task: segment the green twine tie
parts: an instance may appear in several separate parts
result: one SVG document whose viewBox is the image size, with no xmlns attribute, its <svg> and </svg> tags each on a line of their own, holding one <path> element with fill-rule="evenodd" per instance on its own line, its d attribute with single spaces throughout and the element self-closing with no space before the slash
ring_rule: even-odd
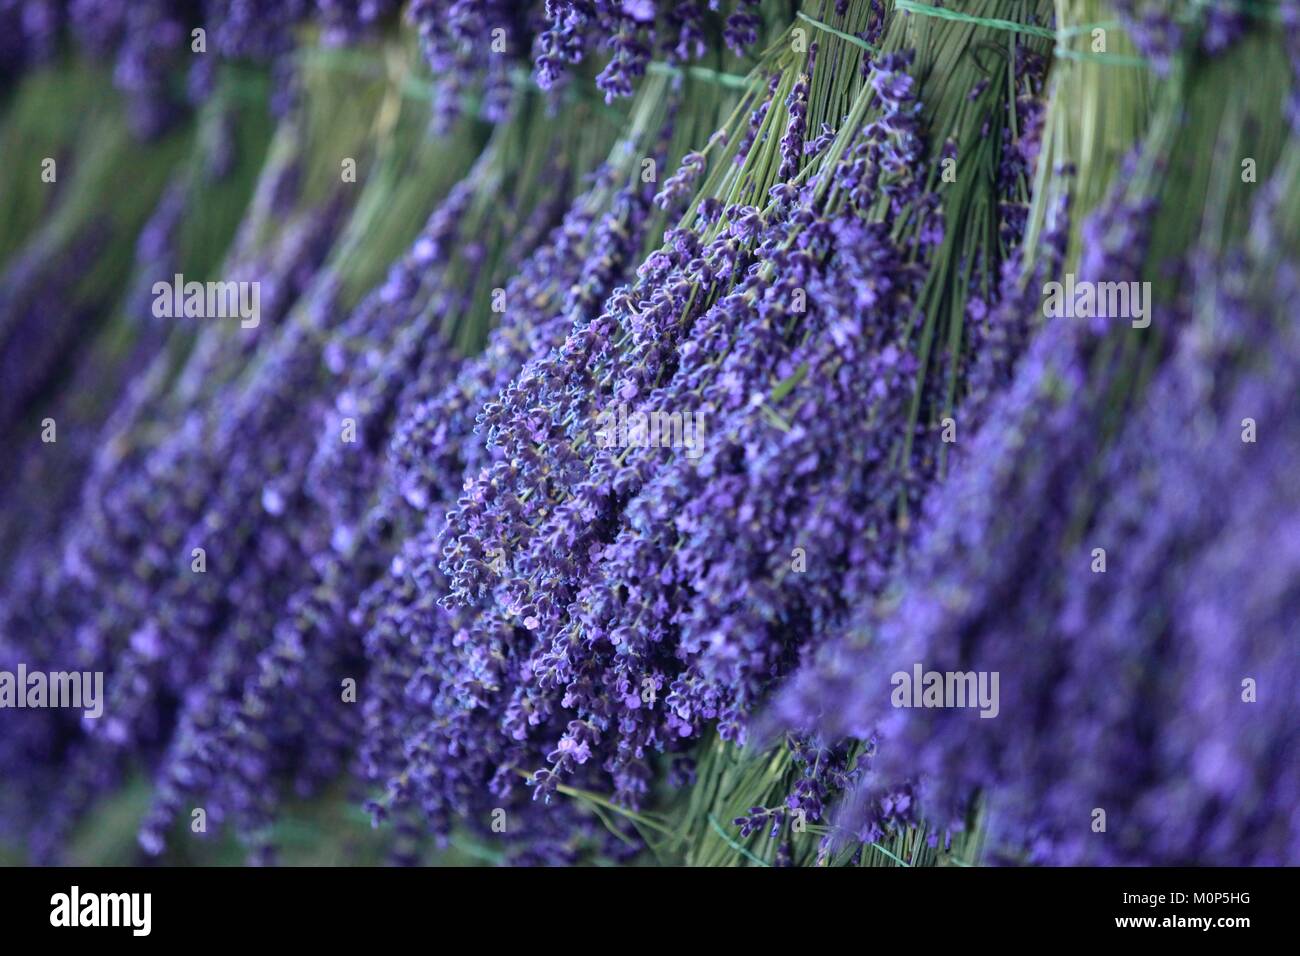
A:
<svg viewBox="0 0 1300 956">
<path fill-rule="evenodd" d="M 1056 31 L 1046 28 L 998 18 L 985 18 L 934 6 L 914 0 L 895 0 L 896 8 L 902 10 L 942 19 L 976 24 L 996 29 L 1028 34 L 1054 40 L 1058 37 Z"/>
<path fill-rule="evenodd" d="M 798 18 L 819 29 L 873 53 L 880 52 L 861 38 L 835 28 L 800 11 L 796 13 Z"/>
</svg>

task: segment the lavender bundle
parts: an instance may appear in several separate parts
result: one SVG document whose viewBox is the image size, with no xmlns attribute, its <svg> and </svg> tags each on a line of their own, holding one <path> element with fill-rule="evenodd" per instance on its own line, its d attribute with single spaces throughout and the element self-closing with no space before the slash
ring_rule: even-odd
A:
<svg viewBox="0 0 1300 956">
<path fill-rule="evenodd" d="M 368 87 L 375 98 L 382 87 L 317 73 L 307 83 L 346 85 L 355 97 L 351 110 L 303 111 L 300 123 L 281 128 L 251 215 L 242 228 L 225 275 L 259 285 L 264 293 L 259 321 L 252 328 L 218 321 L 200 328 L 180 322 L 147 375 L 136 414 L 116 423 L 82 499 L 81 514 L 59 546 L 62 564 L 53 581 L 38 582 L 54 612 L 46 622 L 33 615 L 29 629 L 17 625 L 33 610 L 20 591 L 7 597 L 8 633 L 24 635 L 40 652 L 93 662 L 121 680 L 110 679 L 110 692 L 120 704 L 114 721 L 85 746 L 48 818 L 57 833 L 61 816 L 73 817 L 98 786 L 87 789 L 87 780 L 112 782 L 116 763 L 102 751 L 121 753 L 125 745 L 145 746 L 157 733 L 158 706 L 167 707 L 160 689 L 185 678 L 187 671 L 173 662 L 169 680 L 163 680 L 163 641 L 197 640 L 206 608 L 189 578 L 204 575 L 210 551 L 215 569 L 239 558 L 210 541 L 190 542 L 211 511 L 203 499 L 253 419 L 247 416 L 221 422 L 228 401 L 265 414 L 266 387 L 242 397 L 250 347 L 270 338 L 282 355 L 275 362 L 292 361 L 294 329 L 277 336 L 274 328 L 321 265 L 351 191 L 335 166 L 302 175 L 304 157 L 316 154 L 366 157 L 365 141 L 374 113 L 364 97 L 355 98 Z M 372 259 L 353 257 L 342 272 L 361 276 L 376 271 Z M 188 594 L 184 610 L 167 612 L 165 603 L 168 594 Z M 209 602 L 223 602 L 221 583 L 209 590 Z M 202 567 L 194 574 L 194 546 L 202 549 Z M 260 481 L 266 464 L 258 464 L 250 476 Z M 209 528 L 208 537 L 220 535 L 220 525 Z"/>
<path fill-rule="evenodd" d="M 430 693 L 462 694 L 453 684 L 440 692 L 432 675 L 451 619 L 419 595 L 437 569 L 415 559 L 432 553 L 446 501 L 454 495 L 467 464 L 491 460 L 492 454 L 473 433 L 474 417 L 529 360 L 561 345 L 573 316 L 595 307 L 634 266 L 661 216 L 651 204 L 658 188 L 646 172 L 680 156 L 701 127 L 716 122 L 717 89 L 707 87 L 685 94 L 675 90 L 678 82 L 656 77 L 640 95 L 629 133 L 602 167 L 591 189 L 575 202 L 561 224 L 504 290 L 508 318 L 492 335 L 485 352 L 442 389 L 431 393 L 400 419 L 390 455 L 397 487 L 405 503 L 428 515 L 394 561 L 389 577 L 368 595 L 364 606 L 376 615 L 366 643 L 378 696 L 366 703 L 367 730 L 362 756 L 367 774 L 378 783 L 389 783 L 389 797 L 373 807 L 378 815 L 404 814 L 415 799 L 444 837 L 457 816 L 469 830 L 487 830 L 488 815 L 477 810 L 489 793 L 483 788 L 494 769 L 487 754 L 476 755 L 451 777 L 429 780 L 427 789 L 407 765 L 412 747 L 440 747 L 428 734 L 426 713 Z M 528 815 L 529 803 L 517 795 L 508 812 L 529 818 L 509 851 L 514 859 L 571 860 L 592 835 L 592 823 L 580 814 Z M 688 96 L 691 109 L 678 109 Z"/>
<path fill-rule="evenodd" d="M 880 820 L 882 781 L 913 780 L 934 818 L 962 820 L 976 795 L 984 792 L 995 852 L 1002 858 L 1057 863 L 1278 863 L 1296 858 L 1291 769 L 1296 741 L 1291 695 L 1257 697 L 1258 671 L 1287 683 L 1294 666 L 1277 621 L 1290 601 L 1284 531 L 1276 522 L 1290 510 L 1273 471 L 1292 455 L 1289 419 L 1275 397 L 1289 391 L 1294 348 L 1279 318 L 1294 281 L 1295 213 L 1283 199 L 1295 171 L 1269 121 L 1285 109 L 1291 81 L 1278 32 L 1256 22 L 1213 61 L 1192 59 L 1199 35 L 1193 31 L 1158 89 L 1148 131 L 1107 200 L 1081 229 L 1078 266 L 1080 281 L 1147 281 L 1158 291 L 1148 326 L 1107 310 L 1099 319 L 1047 319 L 949 486 L 935 496 L 914 556 L 882 602 L 866 608 L 859 629 L 835 640 L 783 696 L 779 711 L 788 722 L 828 735 L 853 734 L 874 740 L 871 768 L 840 823 L 849 834 Z M 890 677 L 918 663 L 938 672 L 999 674 L 1001 690 L 998 718 L 986 721 L 967 710 L 891 707 Z M 1222 98 L 1224 78 L 1246 61 L 1255 65 L 1267 91 L 1250 111 L 1238 111 Z M 1258 187 L 1240 167 L 1207 167 L 1188 158 L 1208 153 L 1226 157 L 1247 154 L 1272 176 Z M 1266 549 L 1283 548 L 1276 565 L 1259 575 L 1243 549 Z M 1252 436 L 1258 414 L 1276 429 L 1267 451 Z"/>
<path fill-rule="evenodd" d="M 340 689 L 360 676 L 358 619 L 351 612 L 363 588 L 378 572 L 397 518 L 371 499 L 383 470 L 374 462 L 393 417 L 423 392 L 439 387 L 457 361 L 449 342 L 475 303 L 460 290 L 491 282 L 502 267 L 491 259 L 502 246 L 492 236 L 514 222 L 544 221 L 555 212 L 546 203 L 532 204 L 542 175 L 558 188 L 560 181 L 547 149 L 501 193 L 511 161 L 522 139 L 537 141 L 538 115 L 521 99 L 515 121 L 500 129 L 470 177 L 454 188 L 383 283 L 302 357 L 304 376 L 293 390 L 297 398 L 332 387 L 321 366 L 343 380 L 331 414 L 319 395 L 312 411 L 318 426 L 297 428 L 296 458 L 275 470 L 277 481 L 261 485 L 261 507 L 277 521 L 276 539 L 260 528 L 244 547 L 283 551 L 275 562 L 255 562 L 241 570 L 239 587 L 251 600 L 275 587 L 280 601 L 254 608 L 244 600 L 237 616 L 222 622 L 213 672 L 221 682 L 184 712 L 164 770 L 163 785 L 143 829 L 142 840 L 151 853 L 160 850 L 164 831 L 187 799 L 199 802 L 218 821 L 231 816 L 256 853 L 267 854 L 280 773 L 295 766 L 299 790 L 337 775 L 355 744 L 355 697 Z M 266 368 L 266 383 L 282 389 L 283 369 Z M 273 471 L 256 463 L 246 468 L 250 482 Z M 485 240 L 486 247 L 456 246 L 471 235 Z M 254 609 L 260 625 L 242 623 Z"/>
</svg>

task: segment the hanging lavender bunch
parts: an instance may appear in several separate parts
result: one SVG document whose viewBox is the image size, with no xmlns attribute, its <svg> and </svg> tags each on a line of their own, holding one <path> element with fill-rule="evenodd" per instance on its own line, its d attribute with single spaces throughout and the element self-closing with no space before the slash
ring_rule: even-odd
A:
<svg viewBox="0 0 1300 956">
<path fill-rule="evenodd" d="M 483 426 L 500 459 L 479 474 L 448 518 L 441 571 L 449 579 L 448 609 L 482 608 L 463 640 L 513 658 L 531 645 L 526 666 L 494 670 L 490 683 L 501 739 L 456 744 L 453 751 L 532 752 L 546 753 L 546 767 L 533 776 L 539 794 L 551 795 L 573 778 L 607 773 L 617 799 L 633 806 L 647 793 L 651 754 L 680 747 L 715 722 L 724 736 L 743 740 L 746 718 L 771 682 L 794 666 L 801 646 L 840 613 L 843 589 L 879 587 L 895 542 L 894 508 L 932 473 L 923 455 L 901 468 L 896 455 L 906 433 L 917 346 L 895 330 L 906 330 L 925 277 L 927 252 L 944 234 L 933 228 L 896 229 L 905 211 L 933 208 L 922 180 L 924 148 L 906 55 L 879 58 L 866 96 L 878 98 L 880 115 L 848 142 L 837 165 L 801 187 L 777 182 L 766 208 L 699 205 L 700 222 L 668 232 L 665 246 L 645 260 L 632 287 L 615 291 L 598 317 L 576 323 L 560 349 L 530 363 L 484 416 Z M 697 463 L 677 449 L 600 440 L 612 430 L 604 409 L 621 404 L 644 420 L 657 409 L 705 417 L 711 432 Z M 846 542 L 811 573 L 790 555 L 804 533 L 811 542 Z M 790 123 L 790 105 L 764 123 Z"/>
<path fill-rule="evenodd" d="M 407 504 L 429 514 L 429 527 L 407 543 L 393 563 L 388 579 L 375 587 L 365 602 L 377 610 L 366 643 L 376 694 L 366 703 L 367 731 L 361 759 L 369 777 L 387 786 L 387 797 L 372 808 L 379 817 L 401 812 L 415 804 L 435 833 L 445 836 L 455 821 L 484 830 L 491 809 L 498 806 L 515 819 L 511 859 L 561 862 L 572 858 L 578 835 L 591 833 L 591 818 L 571 808 L 557 814 L 539 813 L 503 753 L 459 746 L 456 739 L 483 739 L 497 712 L 489 704 L 495 684 L 476 664 L 478 690 L 465 686 L 463 677 L 440 681 L 463 666 L 456 621 L 472 621 L 473 614 L 447 612 L 430 599 L 446 588 L 428 556 L 435 555 L 440 512 L 430 504 L 452 497 L 468 464 L 474 470 L 497 457 L 475 434 L 474 418 L 532 357 L 546 354 L 562 342 L 574 316 L 596 305 L 631 265 L 644 243 L 654 185 L 640 182 L 616 188 L 637 156 L 633 142 L 624 142 L 549 239 L 505 290 L 507 300 L 518 305 L 492 336 L 482 357 L 468 364 L 454 382 L 411 410 L 399 427 L 391 451 L 399 488 Z M 661 162 L 673 131 L 670 117 L 652 154 Z M 429 726 L 430 708 L 447 716 L 447 726 Z M 449 750 L 465 755 L 458 766 L 438 757 Z M 509 624 L 493 623 L 502 641 L 509 642 Z M 479 703 L 466 707 L 467 693 Z"/>
<path fill-rule="evenodd" d="M 357 684 L 365 681 L 359 636 L 367 620 L 355 612 L 362 593 L 386 565 L 395 539 L 406 533 L 412 519 L 400 498 L 380 494 L 390 483 L 383 453 L 391 431 L 416 402 L 443 390 L 461 362 L 450 343 L 465 314 L 484 309 L 472 292 L 510 263 L 479 245 L 517 215 L 530 223 L 505 250 L 527 251 L 529 238 L 544 235 L 557 203 L 537 200 L 527 188 L 543 172 L 556 197 L 567 194 L 565 167 L 541 164 L 508 186 L 521 192 L 502 194 L 501 158 L 512 156 L 512 141 L 537 130 L 535 116 L 520 99 L 511 126 L 498 132 L 498 148 L 483 154 L 473 175 L 454 188 L 383 283 L 345 318 L 328 319 L 302 344 L 308 356 L 301 379 L 272 364 L 255 381 L 293 395 L 306 418 L 261 396 L 251 408 L 270 408 L 285 434 L 279 448 L 294 449 L 292 459 L 241 466 L 248 476 L 260 476 L 262 507 L 273 516 L 240 545 L 244 565 L 222 570 L 238 598 L 210 625 L 219 650 L 210 657 L 203 692 L 189 694 L 162 770 L 160 793 L 140 835 L 146 850 L 160 852 L 165 831 L 187 800 L 200 801 L 219 820 L 230 821 L 257 861 L 271 860 L 272 845 L 266 836 L 287 777 L 299 792 L 311 791 L 343 770 L 360 735 Z M 222 487 L 232 514 L 244 477 L 227 474 Z"/>
<path fill-rule="evenodd" d="M 983 792 L 1001 854 L 1052 863 L 1280 862 L 1295 856 L 1296 834 L 1285 792 L 1295 741 L 1290 699 L 1253 711 L 1256 681 L 1242 676 L 1259 667 L 1294 670 L 1278 658 L 1287 641 L 1270 621 L 1291 599 L 1282 575 L 1257 575 L 1239 550 L 1228 560 L 1219 543 L 1252 541 L 1262 551 L 1289 511 L 1271 470 L 1295 453 L 1274 397 L 1292 389 L 1294 344 L 1277 320 L 1295 282 L 1287 223 L 1276 183 L 1262 191 L 1249 243 L 1183 253 L 1175 238 L 1172 263 L 1151 244 L 1165 207 L 1181 209 L 1186 199 L 1148 184 L 1165 181 L 1166 156 L 1183 154 L 1156 134 L 1143 154 L 1125 166 L 1117 193 L 1084 224 L 1079 279 L 1136 280 L 1150 269 L 1170 283 L 1150 322 L 1165 334 L 1122 349 L 1123 338 L 1142 334 L 1104 311 L 1099 319 L 1047 320 L 944 488 L 934 495 L 914 551 L 884 600 L 865 608 L 855 628 L 831 641 L 779 697 L 778 712 L 788 725 L 878 740 L 874 769 L 886 781 L 914 781 L 928 817 L 961 824 L 975 795 Z M 894 694 L 917 665 L 928 671 L 999 676 L 995 720 L 958 707 L 913 708 Z M 1272 450 L 1254 452 L 1249 405 L 1279 428 Z M 873 817 L 861 800 L 838 821 L 849 833 Z M 1241 574 L 1233 599 L 1205 582 Z M 1150 386 L 1133 397 L 1140 365 L 1156 367 Z M 1213 119 L 1182 134 L 1219 135 Z"/>
<path fill-rule="evenodd" d="M 582 618 L 564 629 L 543 663 L 568 692 L 565 705 L 589 693 L 594 703 L 610 696 L 627 700 L 667 688 L 668 730 L 633 730 L 648 719 L 644 705 L 619 722 L 619 756 L 605 761 L 622 799 L 637 800 L 643 755 L 717 720 L 722 735 L 743 739 L 745 718 L 767 687 L 841 610 L 841 594 L 878 587 L 898 539 L 892 512 L 897 501 L 911 499 L 932 472 L 932 459 L 920 454 L 899 469 L 897 451 L 906 433 L 881 430 L 880 423 L 903 423 L 914 376 L 915 342 L 875 342 L 847 324 L 820 328 L 814 316 L 802 320 L 808 352 L 747 354 L 770 336 L 760 306 L 760 326 L 732 333 L 732 352 L 720 366 L 724 412 L 738 406 L 733 433 L 746 436 L 744 478 L 729 473 L 738 454 L 709 448 L 699 468 L 717 492 L 680 467 L 648 482 L 627 463 L 599 481 L 631 499 L 624 515 L 647 551 L 674 554 L 663 570 L 657 557 L 623 566 L 619 551 L 625 531 L 610 548 L 597 548 L 599 576 L 607 572 L 618 587 L 579 590 L 575 599 Z M 791 219 L 809 227 L 797 247 L 813 254 L 810 262 L 771 260 L 794 271 L 787 286 L 764 290 L 763 301 L 783 302 L 804 288 L 832 314 L 853 315 L 866 308 L 899 311 L 893 325 L 905 329 L 925 272 L 925 253 L 944 233 L 921 227 L 910 239 L 923 254 L 894 253 L 887 238 L 895 209 L 927 210 L 936 205 L 904 172 L 924 165 L 917 152 L 917 130 L 907 56 L 887 56 L 877 61 L 871 87 L 884 104 L 884 115 L 867 127 L 867 140 L 850 149 L 831 183 L 859 216 L 877 203 L 884 219 L 866 226 L 847 211 L 842 221 L 805 220 L 811 209 L 795 207 Z M 593 648 L 593 639 L 612 643 L 618 664 L 637 666 L 660 644 L 678 660 L 629 672 L 617 666 L 609 676 L 569 665 L 577 647 Z M 806 567 L 802 536 L 811 541 L 865 540 L 868 544 L 825 555 L 814 573 Z M 809 399 L 791 418 L 760 398 L 776 381 L 775 395 Z M 727 210 L 732 240 L 749 238 L 753 211 Z M 879 381 L 876 391 L 845 396 L 835 390 L 836 377 Z M 768 463 L 753 436 L 785 432 L 784 449 Z M 638 396 L 646 376 L 613 388 L 620 399 Z M 586 725 L 613 730 L 613 723 L 596 703 Z M 780 185 L 772 191 L 778 216 L 796 192 Z M 779 232 L 759 233 L 759 252 L 783 246 Z M 706 274 L 738 275 L 745 265 L 724 260 Z M 847 269 L 821 279 L 815 263 L 829 253 L 831 266 Z M 866 338 L 878 355 L 850 353 L 850 343 Z M 725 340 L 699 348 L 702 355 L 727 354 Z M 630 611 L 610 623 L 607 608 L 627 602 Z M 798 91 L 788 98 L 787 111 L 797 123 Z M 893 486 L 872 469 L 896 469 Z M 673 671 L 699 654 L 699 660 L 674 680 Z M 852 373 L 854 359 L 881 363 Z M 674 372 L 681 379 L 692 369 L 688 358 Z M 765 501 L 777 489 L 790 489 L 789 497 Z M 861 400 L 884 403 L 871 411 L 857 405 Z M 563 762 L 541 777 L 544 789 Z M 572 530 L 559 539 L 572 551 Z M 822 234 L 834 242 L 828 249 L 817 244 Z M 530 582 L 532 596 L 550 590 Z M 650 349 L 664 336 L 644 336 Z M 638 450 L 619 456 L 637 464 Z M 843 422 L 826 409 L 845 409 Z"/>
</svg>

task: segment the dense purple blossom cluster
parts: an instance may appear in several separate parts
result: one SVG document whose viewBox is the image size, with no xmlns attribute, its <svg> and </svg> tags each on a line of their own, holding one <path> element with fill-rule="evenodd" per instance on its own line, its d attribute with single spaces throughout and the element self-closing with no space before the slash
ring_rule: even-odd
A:
<svg viewBox="0 0 1300 956">
<path fill-rule="evenodd" d="M 749 716 L 771 687 L 842 613 L 850 596 L 879 589 L 906 528 L 896 520 L 900 501 L 916 504 L 937 459 L 924 441 L 903 461 L 922 333 L 910 321 L 943 230 L 939 198 L 926 189 L 926 146 L 907 54 L 882 56 L 869 75 L 877 111 L 832 166 L 796 186 L 808 77 L 797 82 L 780 114 L 783 162 L 764 208 L 701 202 L 694 223 L 670 231 L 630 285 L 613 292 L 599 313 L 580 315 L 554 347 L 535 356 L 479 417 L 493 460 L 475 473 L 440 533 L 442 567 L 434 569 L 427 547 L 409 555 L 409 575 L 430 590 L 451 592 L 427 616 L 449 615 L 446 641 L 425 676 L 435 713 L 469 712 L 448 722 L 423 718 L 399 791 L 411 784 L 424 806 L 456 805 L 446 768 L 457 755 L 482 755 L 503 795 L 516 790 L 525 771 L 540 798 L 576 781 L 636 806 L 650 790 L 655 753 L 681 751 L 714 726 L 724 738 L 743 743 Z M 600 413 L 616 405 L 647 417 L 663 411 L 700 423 L 700 450 L 596 441 Z M 822 759 L 791 795 L 791 806 L 819 820 L 827 794 L 849 779 L 836 761 Z M 705 157 L 692 154 L 660 195 L 699 175 Z M 937 377 L 922 398 L 927 409 L 940 403 L 945 386 Z M 751 130 L 765 121 L 770 104 L 754 107 Z M 902 818 L 896 794 L 884 797 Z"/>
<path fill-rule="evenodd" d="M 870 786 L 913 785 L 930 818 L 961 825 L 982 794 L 994 843 L 1008 860 L 1058 864 L 1283 864 L 1300 856 L 1295 800 L 1297 659 L 1284 622 L 1295 599 L 1293 489 L 1282 489 L 1300 451 L 1294 404 L 1297 346 L 1285 303 L 1296 294 L 1295 223 L 1285 217 L 1286 170 L 1260 190 L 1248 238 L 1217 254 L 1191 250 L 1176 263 L 1151 261 L 1151 239 L 1159 199 L 1124 188 L 1139 163 L 1133 156 L 1113 196 L 1083 224 L 1078 281 L 1135 281 L 1146 274 L 1173 277 L 1152 321 L 1166 336 L 1155 340 L 1151 382 L 1133 400 L 1135 365 L 1120 359 L 1123 338 L 1142 334 L 1104 311 L 1097 320 L 1055 321 L 1030 338 L 1023 323 L 1038 303 L 1007 295 L 981 361 L 996 360 L 1002 385 L 979 402 L 975 438 L 961 452 L 953 477 L 930 498 L 911 554 L 886 591 L 818 652 L 778 695 L 771 725 L 874 741 L 872 766 L 838 816 L 843 835 L 879 828 L 886 811 Z M 1000 675 L 1000 711 L 994 721 L 957 706 L 913 708 L 894 699 L 892 678 L 921 664 L 929 671 Z M 1018 344 L 1008 351 L 1000 340 L 1009 330 Z M 1250 555 L 1271 555 L 1266 568 Z"/>
<path fill-rule="evenodd" d="M 235 378 L 243 349 L 209 339 L 214 351 L 199 358 L 216 399 L 200 394 L 171 408 L 125 403 L 121 422 L 109 421 L 74 514 L 55 543 L 23 554 L 28 562 L 51 562 L 26 575 L 20 570 L 2 608 L 5 633 L 57 660 L 73 661 L 108 674 L 105 720 L 87 725 L 88 736 L 74 735 L 66 769 L 43 792 L 58 794 L 53 814 L 32 837 L 37 850 L 58 845 L 64 826 L 105 787 L 115 782 L 119 756 L 154 741 L 172 704 L 220 675 L 214 661 L 222 651 L 207 642 L 208 631 L 233 610 L 249 618 L 251 636 L 279 614 L 281 594 L 259 588 L 246 595 L 238 591 L 241 548 L 256 521 L 241 504 L 251 483 L 286 466 L 284 445 L 270 442 L 250 448 L 243 429 L 270 435 L 274 424 L 311 411 L 297 406 L 295 389 L 307 370 L 294 348 L 299 336 L 285 335 L 268 357 L 264 385 L 244 391 L 236 380 L 218 386 L 224 374 Z M 337 212 L 328 211 L 285 232 L 281 246 L 266 256 L 257 274 L 271 292 L 263 301 L 261 331 L 275 327 L 318 267 L 329 244 Z M 137 442 L 142 424 L 134 410 L 174 428 L 152 447 Z M 266 545 L 255 560 L 289 562 L 294 553 Z M 194 547 L 202 547 L 204 574 L 193 574 L 191 560 Z"/>
<path fill-rule="evenodd" d="M 543 27 L 537 34 L 535 52 L 535 75 L 542 89 L 551 89 L 563 76 L 569 66 L 584 61 L 591 47 L 609 51 L 609 61 L 597 78 L 597 86 L 608 99 L 632 94 L 634 80 L 643 74 L 652 56 L 661 53 L 668 61 L 680 63 L 702 58 L 711 47 L 705 32 L 714 24 L 708 24 L 722 5 L 716 0 L 686 0 L 669 5 L 662 13 L 650 0 L 579 0 L 575 2 L 552 0 L 544 4 Z M 757 41 L 762 22 L 756 11 L 759 0 L 738 0 L 722 24 L 722 40 L 737 55 L 744 55 Z"/>
<path fill-rule="evenodd" d="M 590 192 L 577 200 L 563 222 L 504 290 L 511 307 L 481 356 L 465 365 L 455 379 L 419 402 L 399 421 L 390 449 L 395 487 L 408 506 L 427 516 L 427 524 L 405 545 L 363 603 L 373 610 L 373 624 L 364 641 L 375 689 L 365 708 L 366 731 L 361 760 L 366 774 L 388 791 L 371 809 L 379 817 L 418 808 L 437 832 L 445 835 L 455 822 L 486 831 L 492 808 L 507 809 L 517 821 L 516 859 L 572 860 L 577 846 L 594 833 L 588 820 L 572 807 L 541 808 L 533 805 L 513 768 L 527 766 L 527 750 L 520 742 L 496 733 L 494 726 L 501 716 L 493 702 L 518 665 L 503 657 L 518 640 L 513 620 L 488 607 L 481 616 L 440 607 L 435 599 L 447 590 L 444 577 L 434 562 L 445 509 L 462 487 L 462 477 L 501 459 L 500 451 L 485 445 L 474 422 L 529 363 L 562 345 L 576 318 L 591 313 L 633 269 L 653 220 L 654 183 L 621 183 L 630 154 L 625 147 L 599 174 Z M 652 153 L 661 162 L 672 131 L 671 117 Z M 466 642 L 466 628 L 477 631 L 476 652 Z"/>
<path fill-rule="evenodd" d="M 858 623 L 858 635 L 838 639 L 784 692 L 780 707 L 785 720 L 829 734 L 876 734 L 883 740 L 875 769 L 887 779 L 923 779 L 928 809 L 961 817 L 971 793 L 988 792 L 1004 846 L 1026 846 L 1032 860 L 1057 863 L 1283 863 L 1300 853 L 1293 807 L 1297 750 L 1294 653 L 1288 652 L 1285 621 L 1294 593 L 1292 506 L 1284 477 L 1300 453 L 1294 407 L 1296 341 L 1280 316 L 1297 280 L 1294 262 L 1273 273 L 1273 281 L 1248 299 L 1250 258 L 1234 254 L 1221 262 L 1201 262 L 1191 299 L 1216 314 L 1212 323 L 1166 314 L 1161 319 L 1183 325 L 1174 350 L 1109 452 L 1101 454 L 1108 383 L 1086 371 L 1103 337 L 1091 329 L 1040 336 L 947 488 L 938 495 L 896 599 Z M 917 661 L 940 670 L 998 672 L 1001 676 L 1001 715 L 991 722 L 959 710 L 891 710 L 889 677 Z M 1265 445 L 1244 438 L 1248 420 L 1273 434 Z M 1095 808 L 1107 812 L 1107 832 L 1090 829 Z M 1096 501 L 1096 515 L 1082 525 L 1078 503 Z M 1104 547 L 1109 566 L 1098 574 L 1095 547 Z M 1104 462 L 1099 473 L 1076 467 L 1086 460 Z M 1273 555 L 1262 569 L 1248 555 Z M 1119 209 L 1105 220 L 1125 222 Z"/>
</svg>

